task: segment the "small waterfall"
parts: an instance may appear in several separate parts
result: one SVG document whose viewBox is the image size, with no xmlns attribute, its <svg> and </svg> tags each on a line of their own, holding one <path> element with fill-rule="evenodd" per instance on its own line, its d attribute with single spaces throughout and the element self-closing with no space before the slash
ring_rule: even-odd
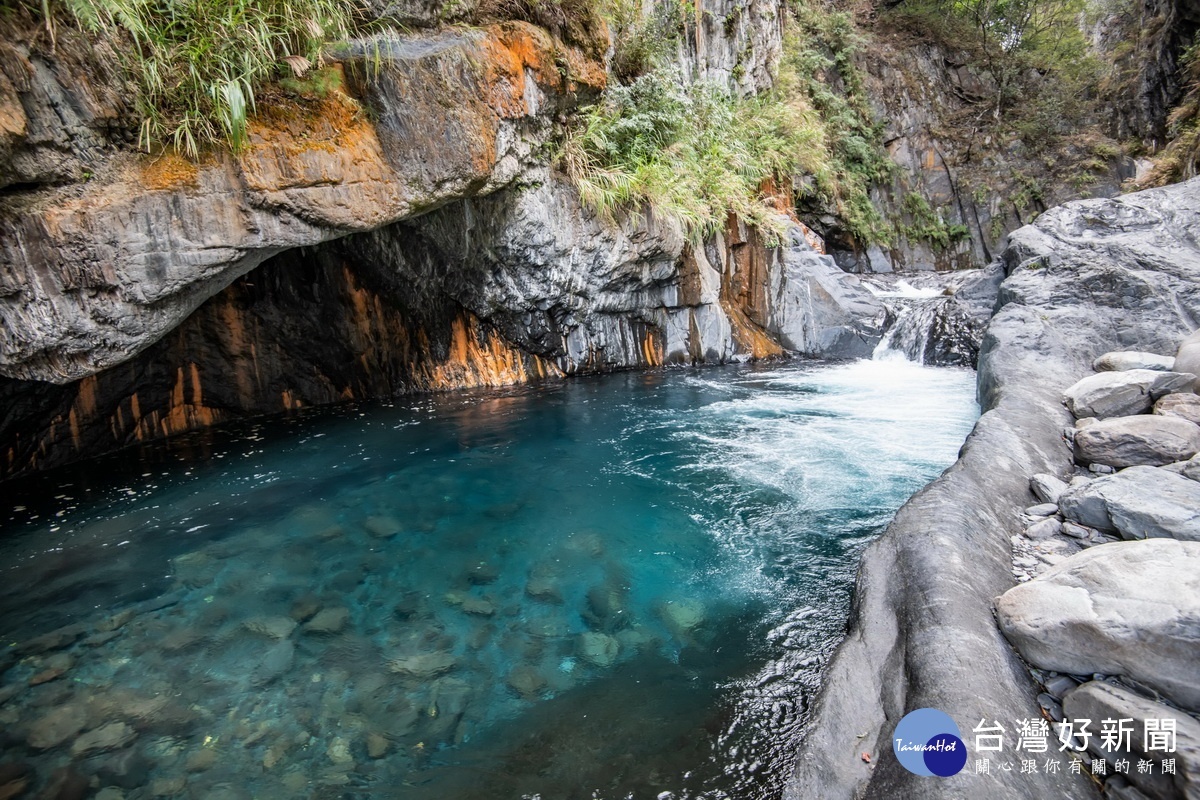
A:
<svg viewBox="0 0 1200 800">
<path fill-rule="evenodd" d="M 873 354 L 874 360 L 903 359 L 923 364 L 975 366 L 983 323 L 958 301 L 953 288 L 943 285 L 916 286 L 904 279 L 885 284 L 877 280 L 864 280 L 864 285 L 881 300 L 887 309 L 884 335 Z"/>
</svg>

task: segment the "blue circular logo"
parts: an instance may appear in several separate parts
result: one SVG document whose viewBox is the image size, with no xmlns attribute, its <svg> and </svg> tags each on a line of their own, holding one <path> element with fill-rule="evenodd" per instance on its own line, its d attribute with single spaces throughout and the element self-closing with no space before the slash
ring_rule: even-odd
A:
<svg viewBox="0 0 1200 800">
<path fill-rule="evenodd" d="M 966 748 L 957 725 L 947 714 L 936 709 L 922 708 L 906 714 L 897 726 L 893 736 L 893 749 L 899 763 L 910 772 L 922 776 L 948 777 L 956 774 L 962 770 L 967 760 Z"/>
</svg>

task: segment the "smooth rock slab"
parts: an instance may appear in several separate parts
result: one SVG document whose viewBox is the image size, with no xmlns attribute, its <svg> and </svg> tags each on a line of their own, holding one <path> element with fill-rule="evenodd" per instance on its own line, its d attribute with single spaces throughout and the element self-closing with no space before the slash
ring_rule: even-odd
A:
<svg viewBox="0 0 1200 800">
<path fill-rule="evenodd" d="M 1071 720 L 1092 720 L 1089 729 L 1095 733 L 1100 730 L 1101 721 L 1107 719 L 1134 719 L 1128 747 L 1117 750 L 1104 750 L 1097 735 L 1090 740 L 1089 749 L 1095 757 L 1107 759 L 1110 763 L 1119 758 L 1127 758 L 1135 765 L 1140 758 L 1153 761 L 1156 769 L 1148 774 L 1131 768 L 1127 776 L 1149 798 L 1200 797 L 1200 723 L 1188 714 L 1144 697 L 1122 687 L 1099 681 L 1090 681 L 1066 693 L 1063 700 L 1064 715 Z M 1145 720 L 1175 720 L 1174 750 L 1168 753 L 1160 749 L 1148 750 Z M 1176 760 L 1176 773 L 1172 775 L 1159 772 L 1160 762 L 1164 757 Z"/>
<path fill-rule="evenodd" d="M 1103 372 L 1083 378 L 1064 391 L 1063 398 L 1068 408 L 1077 418 L 1094 417 L 1101 419 L 1143 413 L 1149 411 L 1155 400 L 1167 394 L 1185 390 L 1191 387 L 1196 379 L 1195 375 L 1142 369 L 1135 369 L 1118 372 Z"/>
<path fill-rule="evenodd" d="M 1125 539 L 1167 538 L 1200 542 L 1200 483 L 1164 469 L 1138 466 L 1126 469 L 1112 475 L 1099 478 L 1071 489 L 1060 498 L 1060 507 L 1065 518 L 1076 523 L 1101 530 L 1119 532 Z"/>
<path fill-rule="evenodd" d="M 1119 469 L 1135 465 L 1158 466 L 1190 458 L 1200 450 L 1200 426 L 1175 417 L 1142 415 L 1101 420 L 1077 432 L 1074 441 L 1075 459 L 1083 464 L 1102 464 Z"/>
<path fill-rule="evenodd" d="M 1110 371 L 1125 371 L 1137 369 L 1164 371 L 1168 372 L 1173 370 L 1175 360 L 1173 356 L 1163 356 L 1151 353 L 1139 351 L 1115 351 L 1107 353 L 1095 359 L 1092 366 L 1097 372 Z"/>
<path fill-rule="evenodd" d="M 1137 542 L 1124 542 L 1095 546 L 1047 569 L 1041 576 L 1007 591 L 996 600 L 996 614 L 1001 630 L 1026 661 L 1039 668 L 1071 674 L 1114 674 L 1126 676 L 1156 690 L 1176 704 L 1200 711 L 1200 683 L 1197 679 L 1197 666 L 1200 662 L 1200 543 L 1156 539 Z"/>
<path fill-rule="evenodd" d="M 1154 406 L 1153 413 L 1157 415 L 1176 417 L 1184 419 L 1200 426 L 1200 395 L 1193 393 L 1178 392 L 1166 395 L 1159 399 Z"/>
</svg>

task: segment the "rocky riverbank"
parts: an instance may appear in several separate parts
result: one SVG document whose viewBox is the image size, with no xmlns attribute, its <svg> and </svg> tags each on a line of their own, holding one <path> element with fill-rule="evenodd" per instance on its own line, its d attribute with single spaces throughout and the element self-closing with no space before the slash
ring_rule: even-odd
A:
<svg viewBox="0 0 1200 800">
<path fill-rule="evenodd" d="M 891 755 L 890 734 L 906 711 L 927 706 L 944 710 L 968 733 L 983 719 L 1001 721 L 1011 732 L 1014 721 L 1040 718 L 1039 687 L 994 620 L 994 598 L 1052 580 L 1073 581 L 1075 572 L 1127 576 L 1152 573 L 1169 550 L 1180 567 L 1189 543 L 1165 541 L 1105 544 L 1120 527 L 1091 525 L 1084 540 L 1057 532 L 1049 508 L 1034 509 L 1052 521 L 1033 523 L 1034 532 L 1063 540 L 1062 550 L 1029 559 L 1016 550 L 1018 574 L 1047 573 L 1014 590 L 1014 541 L 1032 520 L 1021 512 L 1048 498 L 1030 491 L 1031 475 L 1071 476 L 1077 459 L 1098 465 L 1090 491 L 1138 477 L 1141 470 L 1158 470 L 1159 492 L 1191 485 L 1185 465 L 1145 467 L 1109 457 L 1108 452 L 1127 451 L 1108 436 L 1081 433 L 1073 444 L 1063 434 L 1075 421 L 1062 392 L 1093 373 L 1093 362 L 1108 352 L 1132 350 L 1162 355 L 1173 353 L 1200 318 L 1200 181 L 1108 200 L 1081 201 L 1054 209 L 1015 233 L 1003 259 L 1006 276 L 979 358 L 979 392 L 984 414 L 955 465 L 900 510 L 887 533 L 868 550 L 861 564 L 852 627 L 830 666 L 797 767 L 790 797 L 1089 797 L 1096 786 L 1082 774 L 1067 771 L 979 775 L 970 769 L 937 781 L 907 773 Z M 1124 372 L 1103 380 L 1137 387 L 1119 392 L 1131 404 L 1109 413 L 1134 414 L 1160 401 L 1162 410 L 1191 406 L 1178 398 L 1183 380 L 1165 373 Z M 1194 577 L 1176 575 L 1169 611 L 1187 623 L 1174 633 L 1186 686 L 1196 687 L 1197 640 L 1186 605 L 1194 602 Z M 1070 714 L 1086 717 L 1102 700 L 1115 708 L 1133 709 L 1151 701 L 1119 695 L 1131 690 L 1091 681 L 1073 693 L 1056 681 Z M 1154 664 L 1164 656 L 1143 644 L 1130 663 Z M 1104 363 L 1143 366 L 1165 363 L 1112 356 Z M 1104 478 L 1104 459 L 1136 465 Z M 1076 388 L 1071 401 L 1078 410 L 1098 400 Z M 1108 665 L 1090 670 L 1059 668 L 1074 673 L 1122 673 Z M 1114 421 L 1084 423 L 1083 430 L 1112 428 Z M 1096 561 L 1110 558 L 1123 562 L 1098 571 Z M 1064 509 L 1062 527 L 1079 524 Z M 1177 703 L 1193 703 L 1186 691 Z"/>
<path fill-rule="evenodd" d="M 1130 719 L 1138 735 L 1115 748 L 1096 735 L 1082 740 L 1093 776 L 1104 781 L 1108 795 L 1158 798 L 1195 797 L 1200 791 L 1200 723 L 1187 713 L 1200 710 L 1200 461 L 1200 397 L 1194 393 L 1196 375 L 1174 371 L 1177 361 L 1189 367 L 1187 351 L 1195 333 L 1181 346 L 1182 358 L 1139 352 L 1106 353 L 1095 361 L 1097 372 L 1068 387 L 1062 399 L 1077 421 L 1062 434 L 1073 446 L 1076 465 L 1069 484 L 1054 475 L 1040 474 L 1031 478 L 1031 490 L 1043 502 L 1026 510 L 1024 535 L 1013 537 L 1014 575 L 1019 584 L 996 600 L 997 619 L 1003 632 L 1028 664 L 1044 691 L 1037 698 L 1049 719 L 1077 732 L 1092 724 L 1096 734 L 1103 719 Z M 1173 720 L 1169 745 L 1146 733 L 1145 720 Z M 1162 771 L 1163 758 L 1171 758 L 1171 772 Z"/>
</svg>

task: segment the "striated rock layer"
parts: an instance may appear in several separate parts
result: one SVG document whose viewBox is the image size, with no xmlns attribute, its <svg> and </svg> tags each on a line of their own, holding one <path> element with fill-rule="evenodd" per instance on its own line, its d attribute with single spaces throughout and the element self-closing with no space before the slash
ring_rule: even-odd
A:
<svg viewBox="0 0 1200 800">
<path fill-rule="evenodd" d="M 1021 509 L 1032 503 L 1027 476 L 1037 473 L 1067 474 L 1073 457 L 1060 432 L 1072 419 L 1060 401 L 1062 390 L 1089 372 L 1093 359 L 1110 350 L 1133 350 L 1171 354 L 1200 317 L 1200 180 L 1114 199 L 1081 201 L 1056 208 L 1014 234 L 1003 258 L 1008 276 L 1000 289 L 999 309 L 986 330 L 979 362 L 980 401 L 985 412 L 955 465 L 903 507 L 886 533 L 867 550 L 860 568 L 851 629 L 829 666 L 788 796 L 909 798 L 1093 796 L 1095 789 L 1082 777 L 1053 773 L 976 775 L 969 769 L 944 780 L 930 780 L 907 773 L 891 754 L 891 733 L 906 711 L 928 706 L 946 711 L 968 733 L 983 719 L 1010 722 L 1039 716 L 1030 676 L 994 623 L 991 601 L 1012 586 L 1010 541 Z"/>
<path fill-rule="evenodd" d="M 571 187 L 552 173 L 534 170 L 532 181 L 371 232 L 279 255 L 226 288 L 136 358 L 65 385 L 0 379 L 0 479 L 244 417 L 325 404 L 423 391 L 510 384 L 577 373 L 799 353 L 840 357 L 868 356 L 878 340 L 884 310 L 858 282 L 811 249 L 798 229 L 785 247 L 768 248 L 736 220 L 701 248 L 690 247 L 676 228 L 631 220 L 621 225 L 604 224 L 584 213 Z"/>
<path fill-rule="evenodd" d="M 561 44 L 536 26 L 516 22 L 381 43 L 377 70 L 346 76 L 353 91 L 372 112 L 338 92 L 319 104 L 285 101 L 268 106 L 249 132 L 250 145 L 239 155 L 215 154 L 197 166 L 174 156 L 116 158 L 94 182 L 37 196 L 24 205 L 12 204 L 0 218 L 0 374 L 13 378 L 65 383 L 120 363 L 154 343 L 210 297 L 270 257 L 284 251 L 374 229 L 459 198 L 496 190 L 538 161 L 556 115 L 582 96 L 595 95 L 605 84 L 603 64 Z"/>
<path fill-rule="evenodd" d="M 28 81 L 0 83 L 0 106 L 13 108 L 13 128 L 0 151 L 16 168 L 0 207 L 0 480 L 249 415 L 419 391 L 502 385 L 562 375 L 674 363 L 714 362 L 795 353 L 843 358 L 870 355 L 886 312 L 866 290 L 811 247 L 796 224 L 782 247 L 770 248 L 736 220 L 701 244 L 687 239 L 675 224 L 633 214 L 617 221 L 599 219 L 584 209 L 572 186 L 546 166 L 563 114 L 597 96 L 607 78 L 597 42 L 511 20 L 475 28 L 442 29 L 351 45 L 369 58 L 345 63 L 346 93 L 333 91 L 320 100 L 277 93 L 262 99 L 244 152 L 207 155 L 198 165 L 169 154 L 153 159 L 123 151 L 96 132 L 120 127 L 127 116 L 118 94 L 81 94 L 65 68 L 46 69 L 47 55 L 10 48 L 4 54 L 27 67 Z M 767 85 L 781 34 L 770 0 L 756 1 L 748 13 L 718 1 L 714 7 L 731 22 L 709 29 L 684 71 L 749 93 Z M 65 98 L 80 118 L 57 122 L 44 106 Z M 112 81 L 82 55 L 89 81 Z M 54 152 L 69 160 L 51 170 Z"/>
</svg>

